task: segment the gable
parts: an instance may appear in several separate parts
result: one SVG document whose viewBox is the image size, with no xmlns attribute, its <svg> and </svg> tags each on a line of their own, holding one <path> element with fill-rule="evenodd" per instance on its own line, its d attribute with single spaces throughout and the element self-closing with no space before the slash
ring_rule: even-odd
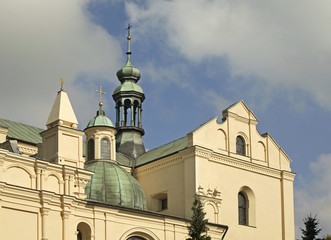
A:
<svg viewBox="0 0 331 240">
<path fill-rule="evenodd" d="M 242 100 L 236 103 L 235 103 L 224 110 L 222 114 L 224 118 L 226 118 L 230 115 L 235 115 L 235 116 L 243 118 L 252 120 L 257 122 L 258 121 L 256 117 L 252 111 L 248 108 L 244 102 Z"/>
</svg>

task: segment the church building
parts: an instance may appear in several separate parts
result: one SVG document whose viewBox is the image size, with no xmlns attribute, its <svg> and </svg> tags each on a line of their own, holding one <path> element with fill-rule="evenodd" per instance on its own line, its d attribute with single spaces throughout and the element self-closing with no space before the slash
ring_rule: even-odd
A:
<svg viewBox="0 0 331 240">
<path fill-rule="evenodd" d="M 99 88 L 100 100 L 96 115 L 91 117 L 84 130 L 78 130 L 78 121 L 70 102 L 68 93 L 61 87 L 57 94 L 44 129 L 0 118 L 0 233 L 1 239 L 19 240 L 24 239 L 53 240 L 184 240 L 188 238 L 188 228 L 192 214 L 192 206 L 195 194 L 200 196 L 208 222 L 208 234 L 214 240 L 255 240 L 259 239 L 280 240 L 294 240 L 294 224 L 293 183 L 295 175 L 291 170 L 291 161 L 287 155 L 268 133 L 260 134 L 257 130 L 258 119 L 242 100 L 224 110 L 220 119 L 216 117 L 207 121 L 181 138 L 146 152 L 142 137 L 145 133 L 143 127 L 142 106 L 146 96 L 138 83 L 141 77 L 140 70 L 132 66 L 130 44 L 131 38 L 130 33 L 127 38 L 128 43 L 127 62 L 117 73 L 120 84 L 114 91 L 112 96 L 115 103 L 115 125 L 107 116 L 102 103 L 102 88 Z"/>
</svg>

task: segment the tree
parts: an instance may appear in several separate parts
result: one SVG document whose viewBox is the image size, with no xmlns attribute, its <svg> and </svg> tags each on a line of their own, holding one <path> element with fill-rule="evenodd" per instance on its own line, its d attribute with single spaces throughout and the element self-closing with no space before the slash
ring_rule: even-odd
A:
<svg viewBox="0 0 331 240">
<path fill-rule="evenodd" d="M 331 240 L 331 235 L 327 234 L 328 235 L 321 239 L 324 240 Z"/>
<path fill-rule="evenodd" d="M 303 220 L 305 227 L 304 229 L 300 228 L 302 233 L 302 240 L 318 240 L 317 236 L 321 230 L 322 229 L 318 228 L 319 222 L 316 216 L 312 217 L 311 214 L 308 216 Z"/>
<path fill-rule="evenodd" d="M 203 210 L 203 207 L 200 198 L 197 194 L 195 194 L 194 199 L 193 205 L 191 209 L 192 209 L 193 214 L 190 226 L 188 226 L 189 234 L 190 238 L 186 239 L 189 240 L 211 240 L 211 237 L 207 235 L 208 227 L 206 226 L 208 222 L 208 220 L 204 218 L 206 214 Z"/>
</svg>

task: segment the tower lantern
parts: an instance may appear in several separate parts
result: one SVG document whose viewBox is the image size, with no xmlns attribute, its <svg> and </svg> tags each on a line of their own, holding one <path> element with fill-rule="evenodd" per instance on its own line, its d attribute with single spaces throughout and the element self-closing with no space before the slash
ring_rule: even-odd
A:
<svg viewBox="0 0 331 240">
<path fill-rule="evenodd" d="M 131 42 L 130 29 L 133 27 L 129 24 L 127 29 L 128 31 L 127 42 L 128 40 L 127 59 L 126 64 L 117 72 L 117 76 L 121 84 L 114 91 L 112 95 L 116 105 L 116 123 L 115 125 L 118 132 L 116 136 L 116 145 L 117 151 L 129 156 L 135 158 L 144 153 L 145 149 L 142 139 L 145 130 L 142 127 L 142 102 L 144 101 L 145 97 L 143 90 L 137 83 L 141 77 L 140 70 L 132 65 L 131 60 Z"/>
</svg>

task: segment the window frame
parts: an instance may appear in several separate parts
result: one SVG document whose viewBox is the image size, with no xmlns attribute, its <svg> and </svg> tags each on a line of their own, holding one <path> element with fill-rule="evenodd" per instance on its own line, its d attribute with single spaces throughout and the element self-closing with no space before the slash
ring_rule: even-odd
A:
<svg viewBox="0 0 331 240">
<path fill-rule="evenodd" d="M 103 137 L 100 141 L 100 158 L 103 159 L 110 159 L 111 157 L 111 146 L 109 138 L 105 137 Z M 106 143 L 106 145 L 103 144 Z"/>
<path fill-rule="evenodd" d="M 240 135 L 239 134 L 236 138 L 236 154 L 243 155 L 241 156 L 246 156 L 246 143 L 244 137 L 243 137 Z"/>
</svg>

